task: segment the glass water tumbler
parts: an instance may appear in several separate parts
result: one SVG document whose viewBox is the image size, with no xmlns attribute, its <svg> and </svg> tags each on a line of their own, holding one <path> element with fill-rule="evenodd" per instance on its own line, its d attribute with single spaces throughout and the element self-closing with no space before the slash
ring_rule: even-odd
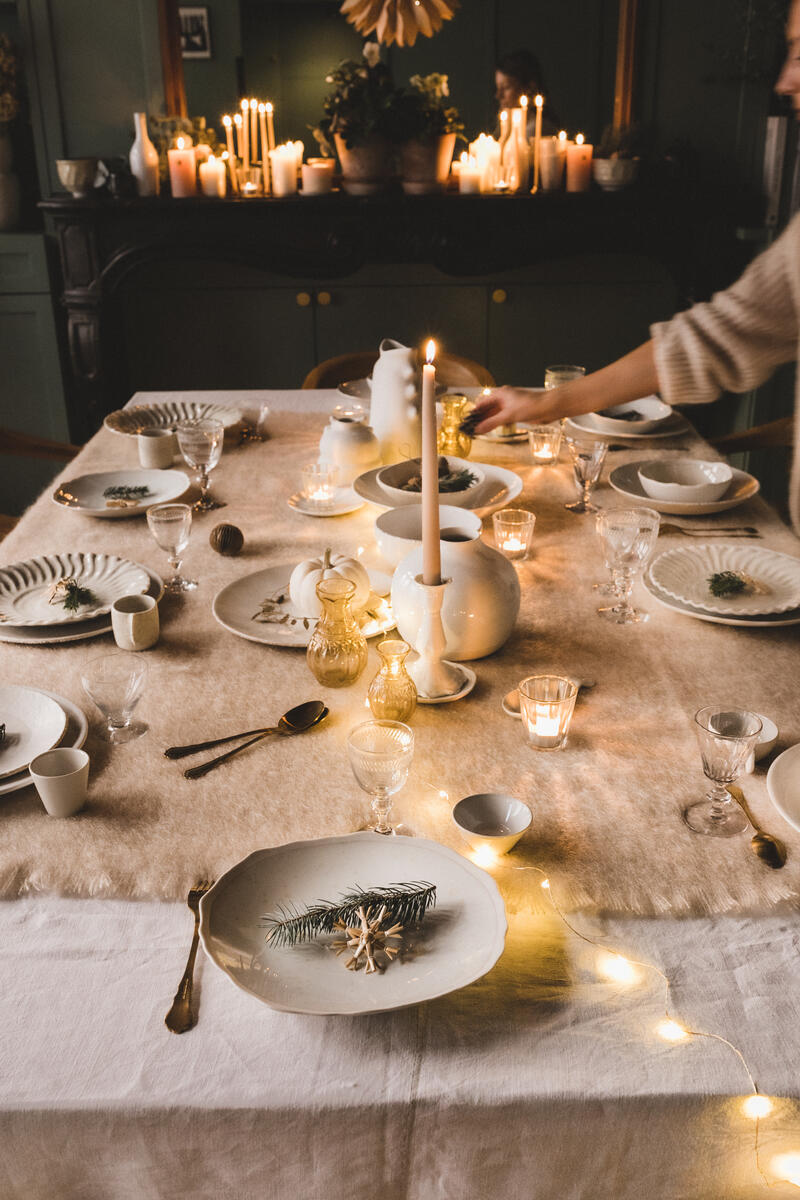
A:
<svg viewBox="0 0 800 1200">
<path fill-rule="evenodd" d="M 467 458 L 471 450 L 473 440 L 468 435 L 460 431 L 459 427 L 465 416 L 468 403 L 467 397 L 460 394 L 451 394 L 443 396 L 443 420 L 437 436 L 437 450 L 439 454 Z"/>
<path fill-rule="evenodd" d="M 405 660 L 411 648 L 405 641 L 397 639 L 388 639 L 379 643 L 377 649 L 382 661 L 380 669 L 372 681 L 368 691 L 368 699 L 371 711 L 376 718 L 405 722 L 411 717 L 417 705 L 417 689 L 405 667 Z"/>
<path fill-rule="evenodd" d="M 322 614 L 313 633 L 307 649 L 307 663 L 318 682 L 327 687 L 347 687 L 357 680 L 365 668 L 367 660 L 367 643 L 350 608 L 356 585 L 340 576 L 319 581 L 316 587 L 317 595 L 322 605 Z"/>
</svg>

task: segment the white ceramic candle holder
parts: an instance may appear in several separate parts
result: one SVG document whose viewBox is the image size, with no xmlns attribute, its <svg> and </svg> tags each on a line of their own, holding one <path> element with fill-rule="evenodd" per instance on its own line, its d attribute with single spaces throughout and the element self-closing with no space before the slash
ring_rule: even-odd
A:
<svg viewBox="0 0 800 1200">
<path fill-rule="evenodd" d="M 473 672 L 443 658 L 446 642 L 441 616 L 444 591 L 450 580 L 444 580 L 438 584 L 424 584 L 421 574 L 414 578 L 424 597 L 425 609 L 414 648 L 419 657 L 407 667 L 416 687 L 419 701 L 434 702 L 453 698 L 467 693 L 474 684 L 475 677 Z"/>
</svg>

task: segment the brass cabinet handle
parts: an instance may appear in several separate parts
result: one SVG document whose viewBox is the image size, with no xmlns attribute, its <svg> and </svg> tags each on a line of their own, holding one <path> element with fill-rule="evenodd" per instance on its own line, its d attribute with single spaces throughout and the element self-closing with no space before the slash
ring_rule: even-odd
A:
<svg viewBox="0 0 800 1200">
<path fill-rule="evenodd" d="M 330 305 L 332 299 L 330 291 L 321 291 L 317 293 L 317 303 L 322 307 Z"/>
<path fill-rule="evenodd" d="M 497 304 L 502 304 L 506 302 L 507 298 L 507 293 L 505 289 L 501 288 L 495 288 L 492 293 L 492 301 Z"/>
<path fill-rule="evenodd" d="M 303 291 L 297 293 L 296 298 L 296 304 L 300 307 L 308 307 L 311 303 L 311 297 L 310 293 Z"/>
</svg>

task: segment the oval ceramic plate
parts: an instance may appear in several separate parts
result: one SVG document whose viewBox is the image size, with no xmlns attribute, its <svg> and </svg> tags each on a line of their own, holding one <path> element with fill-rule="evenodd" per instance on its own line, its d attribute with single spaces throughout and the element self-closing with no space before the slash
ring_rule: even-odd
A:
<svg viewBox="0 0 800 1200">
<path fill-rule="evenodd" d="M 67 718 L 65 730 L 58 744 L 70 748 L 80 748 L 84 743 L 88 734 L 88 720 L 80 708 L 71 701 L 55 693 L 43 690 L 41 694 L 56 702 L 63 710 Z M 0 780 L 0 796 L 5 795 L 32 785 L 29 769 L 21 771 Z"/>
<path fill-rule="evenodd" d="M 646 460 L 639 460 L 635 462 L 623 464 L 615 468 L 609 475 L 609 483 L 619 493 L 629 498 L 641 500 L 649 507 L 664 514 L 683 515 L 708 515 L 732 508 L 755 496 L 760 488 L 759 480 L 743 471 L 732 468 L 732 479 L 728 489 L 719 500 L 708 503 L 688 503 L 684 501 L 663 501 L 654 499 L 645 493 L 638 475 L 638 469 Z"/>
<path fill-rule="evenodd" d="M 769 768 L 766 779 L 768 794 L 775 808 L 794 829 L 800 830 L 800 744 L 788 748 L 776 758 Z"/>
<path fill-rule="evenodd" d="M 581 433 L 594 435 L 600 440 L 608 439 L 637 440 L 669 438 L 686 434 L 690 427 L 688 421 L 677 412 L 673 412 L 672 416 L 659 423 L 657 428 L 649 432 L 643 433 L 632 432 L 628 429 L 621 428 L 612 433 L 603 430 L 591 419 L 594 414 L 586 414 L 569 418 L 565 421 L 565 432 L 570 434 L 576 429 Z M 621 427 L 627 423 L 621 422 Z"/>
<path fill-rule="evenodd" d="M 92 619 L 63 624 L 20 627 L 0 625 L 0 643 L 11 643 L 29 645 L 47 645 L 68 643 L 90 639 L 111 632 L 112 626 L 110 612 Z M 164 593 L 164 584 L 160 576 L 145 568 L 149 582 L 146 594 L 159 601 Z"/>
<path fill-rule="evenodd" d="M 484 480 L 464 507 L 468 511 L 473 511 L 480 515 L 485 516 L 508 504 L 522 492 L 523 480 L 516 472 L 489 463 L 476 463 L 484 473 Z M 380 468 L 362 474 L 354 482 L 353 487 L 357 494 L 369 501 L 384 508 L 398 507 L 403 502 L 393 499 L 376 478 Z M 411 504 L 420 502 L 419 494 L 409 493 L 407 503 Z"/>
<path fill-rule="evenodd" d="M 673 599 L 718 615 L 733 616 L 747 616 L 783 613 L 800 605 L 800 560 L 768 549 L 721 543 L 680 546 L 663 553 L 654 560 L 649 569 L 649 576 L 660 590 Z M 750 593 L 720 597 L 713 596 L 709 587 L 709 577 L 721 572 L 735 572 L 747 574 L 768 590 L 762 594 Z"/>
<path fill-rule="evenodd" d="M 238 987 L 274 1009 L 296 1013 L 353 1015 L 382 1012 L 427 1001 L 465 986 L 487 973 L 503 952 L 507 925 L 503 902 L 492 877 L 452 850 L 420 837 L 390 837 L 364 832 L 351 835 L 298 842 L 256 852 L 228 871 L 201 900 L 200 936 L 208 956 Z M 320 899 L 332 901 L 355 886 L 368 888 L 421 880 L 437 886 L 436 906 L 427 913 L 419 930 L 411 932 L 400 955 L 383 973 L 368 974 L 348 970 L 330 948 L 331 937 L 324 937 L 296 947 L 268 947 L 261 918 L 288 906 L 302 908 Z"/>
<path fill-rule="evenodd" d="M 141 593 L 147 590 L 149 583 L 148 573 L 143 567 L 113 555 L 77 552 L 42 556 L 0 568 L 0 622 L 6 626 L 26 627 L 62 625 L 86 620 L 109 612 L 114 601 L 122 596 Z M 89 589 L 93 598 L 74 611 L 67 611 L 61 603 L 49 604 L 51 587 L 61 579 L 73 578 L 81 588 Z"/>
<path fill-rule="evenodd" d="M 0 685 L 0 723 L 5 724 L 5 736 L 0 745 L 0 779 L 26 769 L 34 758 L 51 749 L 60 741 L 67 724 L 67 715 L 59 703 L 38 689 L 14 685 Z"/>
<path fill-rule="evenodd" d="M 118 410 L 107 415 L 104 420 L 104 426 L 114 433 L 135 436 L 143 430 L 157 428 L 174 430 L 180 423 L 212 418 L 220 421 L 227 428 L 241 421 L 241 412 L 237 409 L 209 402 L 186 400 L 171 400 L 146 406 L 136 406 Z"/>
<path fill-rule="evenodd" d="M 151 506 L 175 500 L 186 492 L 191 482 L 181 470 L 157 470 L 135 469 L 89 474 L 63 483 L 52 493 L 52 500 L 60 507 L 98 518 L 117 518 L 141 515 Z M 146 488 L 146 493 L 128 498 L 130 502 L 121 507 L 113 502 L 113 498 L 106 495 L 107 489 L 120 488 Z"/>
<path fill-rule="evenodd" d="M 800 607 L 789 610 L 784 613 L 734 617 L 715 614 L 699 607 L 687 605 L 670 597 L 655 585 L 648 573 L 644 573 L 643 582 L 647 591 L 661 606 L 683 615 L 711 623 L 741 627 L 756 628 L 774 628 L 800 624 Z"/>
</svg>

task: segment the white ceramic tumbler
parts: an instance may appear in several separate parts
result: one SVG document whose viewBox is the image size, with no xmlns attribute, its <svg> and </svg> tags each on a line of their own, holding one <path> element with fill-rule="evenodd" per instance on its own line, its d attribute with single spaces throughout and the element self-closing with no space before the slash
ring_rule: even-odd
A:
<svg viewBox="0 0 800 1200">
<path fill-rule="evenodd" d="M 154 597 L 146 595 L 131 595 L 118 598 L 111 606 L 112 630 L 116 644 L 124 651 L 139 651 L 149 649 L 157 643 L 159 636 L 159 616 L 157 602 Z"/>
<path fill-rule="evenodd" d="M 68 817 L 80 811 L 85 805 L 88 787 L 89 757 L 85 750 L 74 748 L 56 748 L 34 758 L 29 768 L 33 782 L 48 814 L 55 817 Z"/>
<path fill-rule="evenodd" d="M 176 434 L 166 429 L 147 429 L 140 432 L 137 436 L 139 460 L 142 467 L 149 469 L 163 469 L 171 467 L 178 450 Z"/>
</svg>

